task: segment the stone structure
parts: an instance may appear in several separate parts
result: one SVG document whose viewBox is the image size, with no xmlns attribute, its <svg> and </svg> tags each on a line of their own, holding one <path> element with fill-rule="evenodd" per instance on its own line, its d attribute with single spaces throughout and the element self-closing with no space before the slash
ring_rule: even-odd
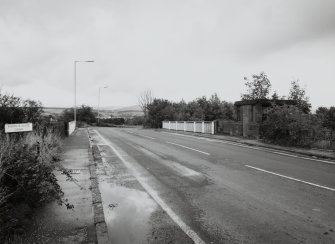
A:
<svg viewBox="0 0 335 244">
<path fill-rule="evenodd" d="M 277 100 L 260 99 L 256 100 L 245 100 L 239 101 L 234 103 L 235 109 L 235 116 L 237 121 L 242 123 L 243 137 L 259 138 L 259 132 L 260 124 L 266 117 L 267 112 L 268 108 L 274 104 L 282 106 L 283 105 L 294 105 L 297 103 L 292 100 Z"/>
</svg>

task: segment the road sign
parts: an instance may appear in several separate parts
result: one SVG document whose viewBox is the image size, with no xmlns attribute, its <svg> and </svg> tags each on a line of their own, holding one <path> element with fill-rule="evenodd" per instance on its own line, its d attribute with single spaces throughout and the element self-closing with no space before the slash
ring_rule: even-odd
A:
<svg viewBox="0 0 335 244">
<path fill-rule="evenodd" d="M 24 132 L 31 131 L 33 130 L 33 128 L 32 123 L 21 123 L 19 124 L 5 124 L 5 133 Z"/>
</svg>

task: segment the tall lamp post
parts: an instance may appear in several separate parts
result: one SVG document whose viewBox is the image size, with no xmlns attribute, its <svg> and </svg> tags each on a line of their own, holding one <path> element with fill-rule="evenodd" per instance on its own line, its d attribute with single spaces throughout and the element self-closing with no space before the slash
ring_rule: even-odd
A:
<svg viewBox="0 0 335 244">
<path fill-rule="evenodd" d="M 77 88 L 76 81 L 76 67 L 77 63 L 84 62 L 94 62 L 94 60 L 89 60 L 79 61 L 75 60 L 74 63 L 74 120 L 76 125 L 76 109 L 77 111 L 76 106 L 76 96 L 77 96 L 76 92 Z"/>
<path fill-rule="evenodd" d="M 100 109 L 100 98 L 101 88 L 108 88 L 108 86 L 103 86 L 105 87 L 99 87 L 98 102 L 98 124 L 99 126 L 100 118 L 100 111 L 99 113 Z"/>
</svg>

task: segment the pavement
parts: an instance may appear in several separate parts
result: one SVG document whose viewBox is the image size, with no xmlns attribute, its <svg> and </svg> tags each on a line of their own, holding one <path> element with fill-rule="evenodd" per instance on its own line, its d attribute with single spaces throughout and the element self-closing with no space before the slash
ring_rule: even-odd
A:
<svg viewBox="0 0 335 244">
<path fill-rule="evenodd" d="M 90 142 L 100 153 L 97 157 L 101 159 L 97 166 L 97 177 L 110 241 L 114 244 L 141 243 L 335 243 L 335 162 L 277 149 L 262 147 L 258 145 L 247 145 L 239 141 L 231 141 L 181 134 L 171 133 L 166 131 L 128 128 L 94 128 L 89 128 Z"/>
<path fill-rule="evenodd" d="M 64 144 L 64 153 L 61 163 L 63 167 L 74 170 L 72 176 L 76 181 L 68 181 L 65 175 L 58 171 L 56 173 L 57 180 L 69 202 L 74 205 L 74 208 L 69 210 L 64 206 L 60 206 L 55 202 L 51 202 L 44 207 L 36 211 L 33 217 L 31 226 L 18 243 L 68 243 L 66 244 L 77 243 L 89 244 L 98 243 L 108 243 L 108 237 L 101 226 L 104 221 L 103 212 L 101 221 L 97 220 L 97 213 L 94 204 L 94 200 L 99 192 L 94 191 L 94 185 L 90 180 L 94 181 L 95 164 L 94 163 L 86 129 L 77 129 L 72 135 L 65 139 Z"/>
</svg>

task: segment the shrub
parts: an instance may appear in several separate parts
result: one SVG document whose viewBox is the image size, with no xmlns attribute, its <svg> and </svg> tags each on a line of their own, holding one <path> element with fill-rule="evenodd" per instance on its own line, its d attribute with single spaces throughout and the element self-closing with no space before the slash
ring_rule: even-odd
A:
<svg viewBox="0 0 335 244">
<path fill-rule="evenodd" d="M 295 106 L 289 106 L 274 106 L 269 110 L 266 118 L 261 125 L 260 130 L 261 137 L 265 140 L 270 142 L 279 144 L 284 145 L 309 147 L 312 143 L 318 132 L 320 128 L 320 124 L 315 116 L 306 114 L 297 107 Z"/>
<path fill-rule="evenodd" d="M 0 134 L 0 233 L 2 233 L 2 239 L 6 235 L 12 234 L 17 228 L 21 226 L 26 214 L 29 214 L 33 208 L 40 206 L 49 201 L 53 200 L 57 200 L 59 204 L 65 203 L 68 208 L 73 207 L 63 199 L 63 193 L 57 181 L 54 171 L 59 160 L 59 153 L 61 145 L 61 141 L 59 137 L 50 132 L 43 136 L 38 133 L 31 133 L 24 137 L 19 134 L 13 134 L 8 141 L 5 136 Z"/>
</svg>

